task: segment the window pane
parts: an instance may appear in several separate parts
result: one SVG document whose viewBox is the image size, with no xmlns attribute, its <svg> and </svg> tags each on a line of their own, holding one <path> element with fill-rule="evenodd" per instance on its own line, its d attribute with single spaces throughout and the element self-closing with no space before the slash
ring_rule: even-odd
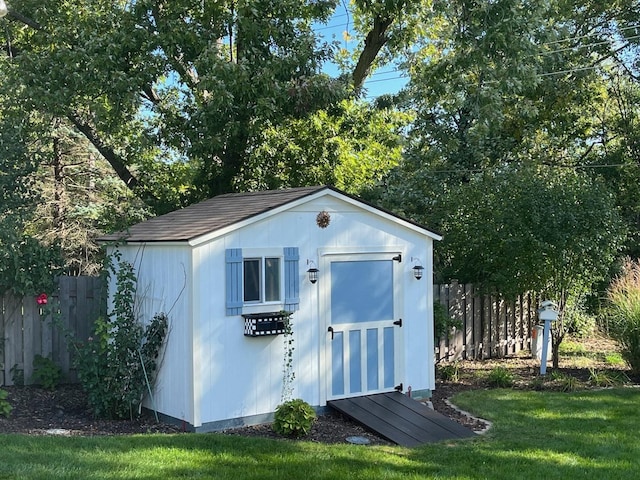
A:
<svg viewBox="0 0 640 480">
<path fill-rule="evenodd" d="M 244 267 L 244 302 L 260 301 L 260 259 L 246 259 L 243 261 Z"/>
<path fill-rule="evenodd" d="M 265 301 L 280 301 L 280 258 L 265 258 Z"/>
</svg>

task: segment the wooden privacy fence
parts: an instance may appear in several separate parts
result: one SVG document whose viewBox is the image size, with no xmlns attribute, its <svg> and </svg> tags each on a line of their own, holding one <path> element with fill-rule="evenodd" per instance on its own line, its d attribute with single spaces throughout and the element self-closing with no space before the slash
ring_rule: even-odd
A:
<svg viewBox="0 0 640 480">
<path fill-rule="evenodd" d="M 106 315 L 106 298 L 104 280 L 99 277 L 59 277 L 57 290 L 51 295 L 45 309 L 38 305 L 35 297 L 18 297 L 10 294 L 0 295 L 0 385 L 11 385 L 17 382 L 32 383 L 33 361 L 36 355 L 50 358 L 61 367 L 66 381 L 77 381 L 71 363 L 72 355 L 62 330 L 53 324 L 50 311 L 55 308 L 56 322 L 60 323 L 65 331 L 82 341 L 86 340 L 93 330 L 93 323 L 101 315 Z M 434 285 L 434 299 L 447 307 L 450 316 L 460 321 L 461 327 L 448 337 L 434 341 L 436 361 L 442 360 L 499 358 L 530 349 L 532 328 L 537 322 L 537 300 L 526 294 L 513 301 L 508 302 L 491 295 L 480 295 L 473 286 L 453 282 L 449 284 Z"/>
<path fill-rule="evenodd" d="M 68 332 L 79 340 L 85 341 L 92 331 L 94 321 L 106 312 L 106 298 L 103 279 L 98 277 L 60 277 L 57 281 L 57 290 L 49 297 L 47 305 L 38 305 L 35 297 L 18 297 L 9 293 L 0 296 L 0 385 L 10 385 L 23 382 L 27 384 L 32 383 L 33 361 L 37 354 L 49 358 L 62 369 L 65 380 L 70 381 L 76 380 L 71 364 L 71 353 L 63 331 Z M 51 311 L 55 311 L 55 322 L 62 324 L 62 329 L 57 327 L 52 320 Z"/>
<path fill-rule="evenodd" d="M 497 358 L 518 353 L 523 350 L 530 350 L 532 329 L 537 324 L 537 300 L 530 295 L 522 295 L 513 301 L 505 301 L 496 296 L 479 294 L 472 285 L 453 283 L 434 286 L 434 298 L 447 308 L 450 317 L 460 322 L 461 327 L 447 338 L 435 339 L 436 361 L 464 359 L 478 360 L 490 358 Z"/>
</svg>

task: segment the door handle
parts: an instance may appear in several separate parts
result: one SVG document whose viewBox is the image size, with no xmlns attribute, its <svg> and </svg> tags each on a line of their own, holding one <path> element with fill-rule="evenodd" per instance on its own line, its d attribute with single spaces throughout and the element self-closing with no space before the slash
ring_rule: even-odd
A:
<svg viewBox="0 0 640 480">
<path fill-rule="evenodd" d="M 334 330 L 332 326 L 329 326 L 327 331 L 331 333 L 331 340 L 335 339 L 334 338 Z"/>
<path fill-rule="evenodd" d="M 399 325 L 397 326 L 402 327 L 403 323 L 401 318 L 398 320 L 393 322 L 394 325 Z"/>
</svg>

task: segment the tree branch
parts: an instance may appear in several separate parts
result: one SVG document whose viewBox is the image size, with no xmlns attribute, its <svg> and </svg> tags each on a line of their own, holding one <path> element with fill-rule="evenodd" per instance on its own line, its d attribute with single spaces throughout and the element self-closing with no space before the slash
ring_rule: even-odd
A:
<svg viewBox="0 0 640 480">
<path fill-rule="evenodd" d="M 112 167 L 120 179 L 124 182 L 126 186 L 140 197 L 140 192 L 144 194 L 144 198 L 141 197 L 142 201 L 148 200 L 152 201 L 156 206 L 159 202 L 158 198 L 154 196 L 148 188 L 139 179 L 134 176 L 125 163 L 121 156 L 116 153 L 113 148 L 104 143 L 95 129 L 90 125 L 82 120 L 76 112 L 71 112 L 67 116 L 72 123 L 94 146 Z"/>
<path fill-rule="evenodd" d="M 37 30 L 42 30 L 42 26 L 35 21 L 17 12 L 12 9 L 8 9 L 8 17 L 14 20 L 18 21 L 27 25 Z"/>
<path fill-rule="evenodd" d="M 356 90 L 360 90 L 369 73 L 372 64 L 379 52 L 389 39 L 386 35 L 387 30 L 393 22 L 394 18 L 382 18 L 377 15 L 374 21 L 374 25 L 367 35 L 364 46 L 352 75 L 352 79 Z"/>
</svg>

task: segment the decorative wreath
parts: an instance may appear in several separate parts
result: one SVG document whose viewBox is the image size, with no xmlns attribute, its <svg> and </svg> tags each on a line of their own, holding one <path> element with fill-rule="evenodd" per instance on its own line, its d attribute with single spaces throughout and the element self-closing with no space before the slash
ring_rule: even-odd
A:
<svg viewBox="0 0 640 480">
<path fill-rule="evenodd" d="M 321 228 L 326 228 L 329 224 L 331 219 L 330 215 L 326 210 L 325 212 L 324 210 L 317 214 L 316 221 L 317 225 Z"/>
</svg>

